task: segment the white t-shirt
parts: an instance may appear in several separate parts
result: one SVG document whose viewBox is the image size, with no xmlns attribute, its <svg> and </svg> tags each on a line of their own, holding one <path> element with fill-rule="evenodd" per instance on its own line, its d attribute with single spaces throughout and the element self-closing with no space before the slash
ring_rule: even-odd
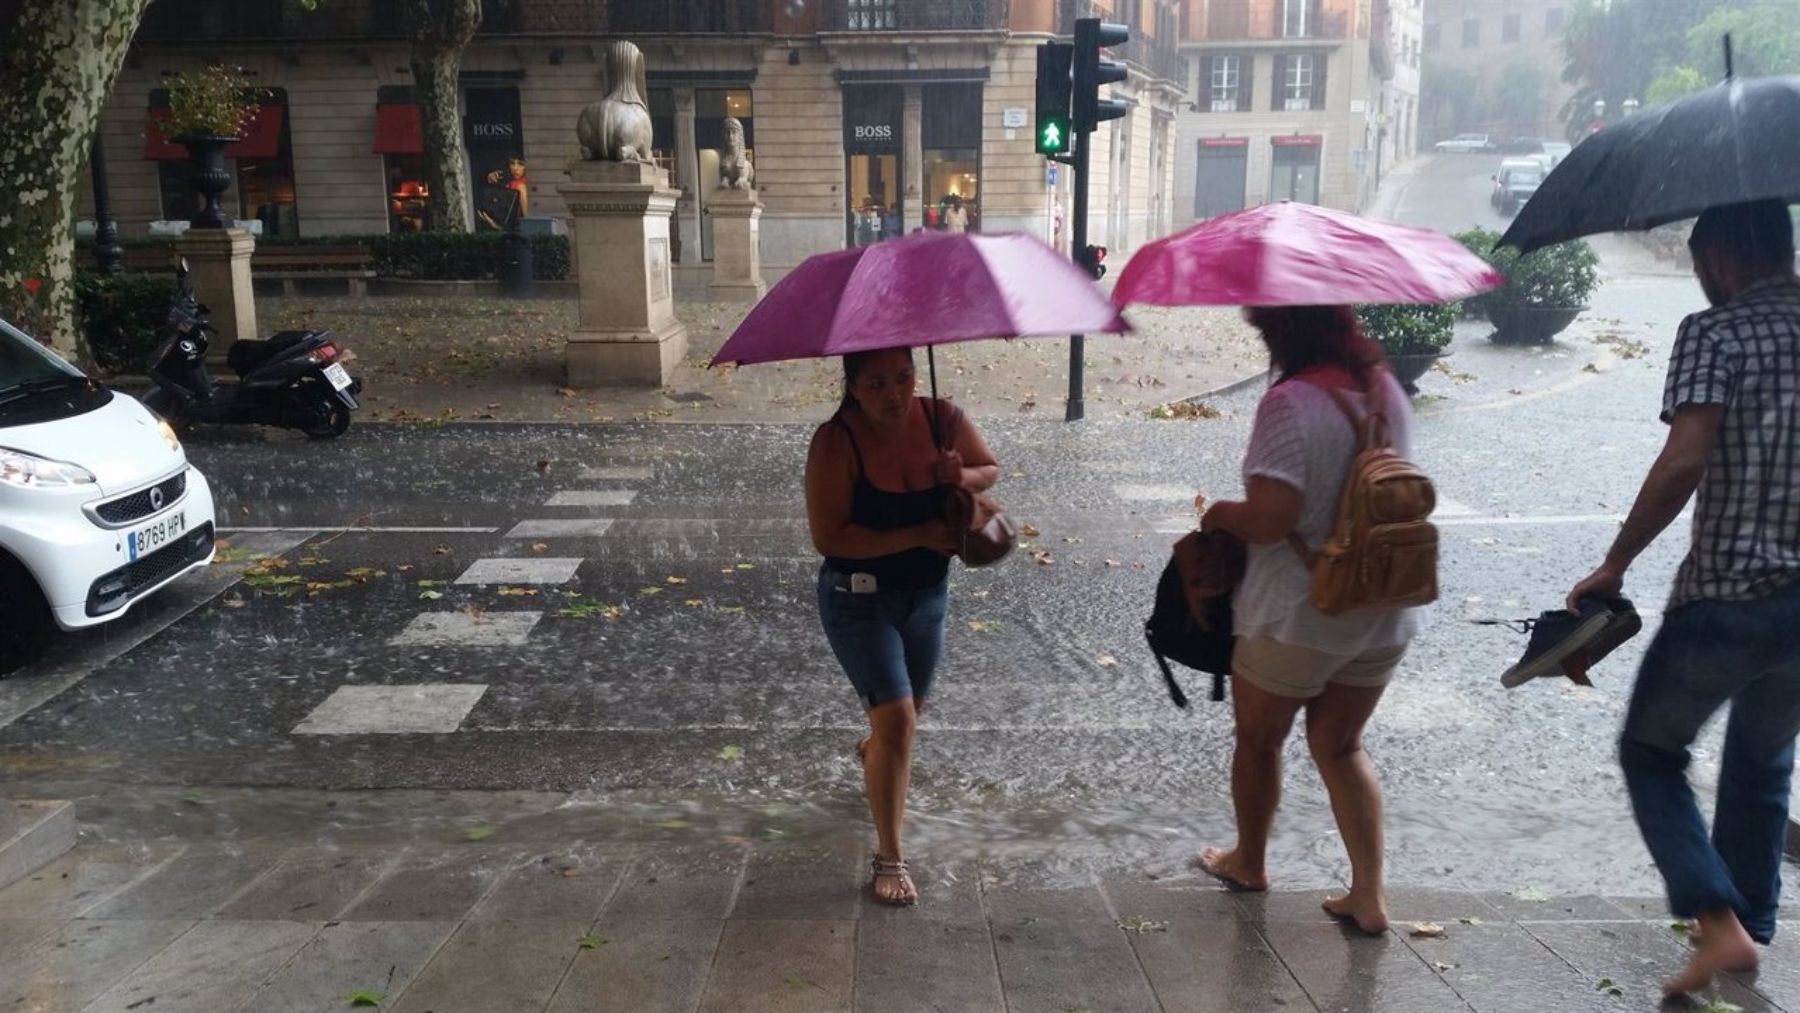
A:
<svg viewBox="0 0 1800 1013">
<path fill-rule="evenodd" d="M 1328 392 L 1306 381 L 1291 379 L 1271 387 L 1259 404 L 1242 470 L 1246 484 L 1252 476 L 1272 477 L 1302 492 L 1302 508 L 1297 533 L 1314 552 L 1328 539 L 1356 447 L 1356 433 Z M 1234 623 L 1237 636 L 1266 636 L 1279 642 L 1350 658 L 1376 649 L 1405 645 L 1423 626 L 1422 608 L 1326 616 L 1316 611 L 1308 599 L 1312 573 L 1291 546 L 1285 542 L 1250 546 L 1246 576 L 1234 596 Z M 1390 374 L 1380 373 L 1390 438 L 1398 453 L 1410 457 L 1411 411 L 1407 396 Z M 1368 397 L 1360 391 L 1343 391 L 1360 411 L 1368 411 Z"/>
</svg>

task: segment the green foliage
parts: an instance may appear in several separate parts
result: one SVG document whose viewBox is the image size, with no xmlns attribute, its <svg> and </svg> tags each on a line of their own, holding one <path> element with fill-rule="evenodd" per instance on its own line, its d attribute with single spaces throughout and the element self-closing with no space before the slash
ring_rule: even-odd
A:
<svg viewBox="0 0 1800 1013">
<path fill-rule="evenodd" d="M 1699 71 L 1691 67 L 1683 66 L 1667 69 L 1648 85 L 1644 101 L 1647 106 L 1664 104 L 1703 88 L 1709 83 Z"/>
<path fill-rule="evenodd" d="M 258 248 L 303 248 L 309 246 L 363 246 L 371 252 L 371 267 L 379 276 L 434 280 L 479 280 L 496 278 L 503 246 L 503 235 L 490 232 L 469 234 L 417 233 L 378 235 L 287 237 L 258 238 Z M 572 268 L 570 242 L 568 236 L 531 235 L 534 278 L 540 281 L 569 279 Z M 128 249 L 169 248 L 171 239 L 130 239 L 122 244 Z M 90 249 L 92 241 L 83 241 L 79 246 Z"/>
<path fill-rule="evenodd" d="M 1579 0 L 1570 15 L 1562 42 L 1566 60 L 1562 79 L 1576 86 L 1564 108 L 1571 140 L 1586 132 L 1595 100 L 1605 101 L 1609 119 L 1617 116 L 1627 98 L 1643 100 L 1653 81 L 1672 68 L 1688 63 L 1689 34 L 1716 10 L 1730 5 L 1721 0 Z M 1718 38 L 1712 38 L 1717 53 Z"/>
<path fill-rule="evenodd" d="M 163 129 L 171 139 L 194 135 L 240 136 L 244 128 L 256 118 L 260 108 L 245 96 L 254 94 L 240 70 L 219 64 L 175 75 L 168 80 L 169 120 Z"/>
<path fill-rule="evenodd" d="M 1793 0 L 1741 0 L 1714 10 L 1698 21 L 1686 34 L 1686 59 L 1705 80 L 1714 81 L 1723 77 L 1723 36 L 1729 32 L 1732 38 L 1734 53 L 1734 73 L 1740 77 L 1785 75 L 1800 73 L 1800 22 Z"/>
<path fill-rule="evenodd" d="M 1543 69 L 1535 59 L 1520 57 L 1510 61 L 1502 67 L 1494 88 L 1493 111 L 1500 118 L 1512 124 L 1535 124 L 1539 122 L 1544 109 L 1547 77 Z"/>
<path fill-rule="evenodd" d="M 75 277 L 77 315 L 97 365 L 109 372 L 146 372 L 157 345 L 157 329 L 166 318 L 169 303 L 176 290 L 174 280 L 168 276 L 140 275 L 110 276 L 88 271 L 78 271 Z"/>
<path fill-rule="evenodd" d="M 1452 339 L 1454 325 L 1460 313 L 1458 303 L 1406 305 L 1382 304 L 1358 305 L 1356 311 L 1368 336 L 1379 342 L 1389 356 L 1434 352 L 1445 348 Z"/>
<path fill-rule="evenodd" d="M 1539 250 L 1522 258 L 1513 247 L 1495 247 L 1500 235 L 1490 230 L 1476 228 L 1454 235 L 1458 241 L 1492 265 L 1509 280 L 1505 286 L 1470 300 L 1480 312 L 1492 307 L 1525 306 L 1553 306 L 1562 307 L 1583 305 L 1598 285 L 1598 258 L 1587 241 L 1578 240 Z"/>
<path fill-rule="evenodd" d="M 1426 118 L 1436 120 L 1441 111 L 1454 129 L 1480 120 L 1478 104 L 1478 82 L 1474 74 L 1455 62 L 1428 55 L 1423 59 L 1420 88 L 1421 100 L 1429 111 Z"/>
</svg>

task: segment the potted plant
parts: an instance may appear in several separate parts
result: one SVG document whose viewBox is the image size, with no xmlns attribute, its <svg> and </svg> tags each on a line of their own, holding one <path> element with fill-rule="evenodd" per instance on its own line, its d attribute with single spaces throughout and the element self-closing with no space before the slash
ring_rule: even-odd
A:
<svg viewBox="0 0 1800 1013">
<path fill-rule="evenodd" d="M 219 195 L 230 186 L 231 178 L 223 160 L 226 146 L 239 139 L 244 128 L 253 122 L 259 111 L 245 79 L 238 70 L 216 65 L 174 76 L 168 83 L 169 115 L 162 127 L 166 135 L 189 150 L 192 184 L 204 202 L 189 223 L 192 228 L 223 228 L 227 223 L 219 205 Z"/>
<path fill-rule="evenodd" d="M 1494 247 L 1498 234 L 1477 229 L 1456 236 L 1508 278 L 1506 286 L 1471 299 L 1495 328 L 1490 338 L 1498 343 L 1547 344 L 1587 308 L 1586 301 L 1598 284 L 1597 257 L 1589 244 L 1580 240 L 1559 244 L 1522 256 L 1512 247 Z"/>
<path fill-rule="evenodd" d="M 1390 369 L 1408 394 L 1417 395 L 1416 381 L 1442 356 L 1453 335 L 1454 324 L 1460 312 L 1458 303 L 1403 305 L 1386 304 L 1357 306 L 1356 311 L 1368 336 L 1382 345 Z"/>
</svg>

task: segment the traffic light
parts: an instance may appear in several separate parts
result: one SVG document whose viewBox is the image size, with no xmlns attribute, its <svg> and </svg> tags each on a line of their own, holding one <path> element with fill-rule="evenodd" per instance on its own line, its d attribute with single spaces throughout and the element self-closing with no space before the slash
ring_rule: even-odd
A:
<svg viewBox="0 0 1800 1013">
<path fill-rule="evenodd" d="M 1078 264 L 1082 267 L 1096 280 L 1103 278 L 1107 270 L 1104 264 L 1107 253 L 1106 247 L 1090 245 L 1083 245 L 1076 250 L 1075 257 Z"/>
<path fill-rule="evenodd" d="M 1073 129 L 1082 132 L 1092 132 L 1100 122 L 1124 117 L 1128 110 L 1127 103 L 1117 100 L 1100 98 L 1097 91 L 1101 86 L 1126 80 L 1128 70 L 1121 64 L 1099 58 L 1102 49 L 1123 44 L 1130 39 L 1129 29 L 1122 25 L 1102 22 L 1094 17 L 1075 21 L 1072 79 L 1073 93 Z"/>
<path fill-rule="evenodd" d="M 1073 45 L 1060 42 L 1045 42 L 1038 47 L 1037 58 L 1036 99 L 1036 151 L 1041 154 L 1061 154 L 1069 151 L 1071 78 L 1070 73 Z"/>
</svg>

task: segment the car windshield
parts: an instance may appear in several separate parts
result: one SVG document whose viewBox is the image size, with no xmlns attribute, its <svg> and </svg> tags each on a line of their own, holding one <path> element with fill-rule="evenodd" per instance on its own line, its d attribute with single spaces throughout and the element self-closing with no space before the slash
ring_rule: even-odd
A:
<svg viewBox="0 0 1800 1013">
<path fill-rule="evenodd" d="M 4 321 L 0 319 L 0 394 L 16 388 L 67 378 L 79 380 L 83 375 L 48 349 Z"/>
<path fill-rule="evenodd" d="M 1507 182 L 1511 185 L 1529 185 L 1541 183 L 1544 175 L 1539 171 L 1520 169 L 1510 171 Z"/>
<path fill-rule="evenodd" d="M 0 427 L 37 424 L 79 415 L 109 403 L 113 395 L 108 389 L 92 380 L 31 338 L 0 319 Z"/>
</svg>

